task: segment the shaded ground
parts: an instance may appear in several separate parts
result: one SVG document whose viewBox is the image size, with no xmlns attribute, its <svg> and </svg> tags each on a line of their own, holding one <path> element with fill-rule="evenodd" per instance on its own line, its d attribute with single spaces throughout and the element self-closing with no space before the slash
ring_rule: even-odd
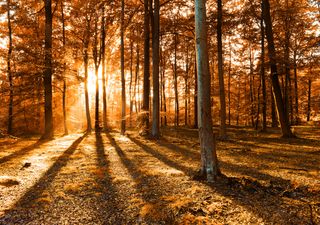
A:
<svg viewBox="0 0 320 225">
<path fill-rule="evenodd" d="M 288 139 L 279 139 L 279 132 L 273 129 L 267 133 L 261 133 L 246 129 L 230 128 L 230 139 L 218 142 L 218 155 L 222 171 L 226 176 L 211 184 L 194 180 L 193 176 L 198 169 L 200 158 L 197 131 L 192 129 L 179 129 L 167 128 L 163 130 L 163 138 L 159 141 L 146 140 L 130 130 L 126 136 L 120 136 L 117 132 L 69 135 L 47 142 L 27 139 L 0 139 L 0 224 L 320 224 L 320 129 L 308 127 L 298 127 L 294 129 L 300 138 L 292 140 Z"/>
</svg>

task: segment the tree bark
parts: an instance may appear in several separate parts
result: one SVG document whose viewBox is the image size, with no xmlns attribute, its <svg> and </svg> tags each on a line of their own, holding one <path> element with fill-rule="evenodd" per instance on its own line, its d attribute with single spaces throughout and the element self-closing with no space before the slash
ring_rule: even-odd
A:
<svg viewBox="0 0 320 225">
<path fill-rule="evenodd" d="M 105 13 L 105 9 L 103 5 L 102 10 L 102 16 L 101 35 L 101 50 L 102 76 L 102 83 L 103 101 L 103 129 L 106 130 L 107 130 L 107 109 L 106 84 L 106 61 L 105 56 L 106 52 L 105 47 L 106 31 L 105 30 L 106 22 Z"/>
<path fill-rule="evenodd" d="M 42 138 L 47 139 L 53 138 L 53 124 L 52 101 L 52 8 L 51 4 L 52 4 L 51 0 L 45 0 L 45 55 L 45 63 L 44 78 L 45 100 L 45 130 L 43 135 Z"/>
<path fill-rule="evenodd" d="M 308 95 L 307 110 L 307 119 L 308 123 L 310 121 L 311 113 L 311 89 L 312 83 L 311 79 L 308 79 Z"/>
<path fill-rule="evenodd" d="M 194 90 L 195 88 L 194 95 L 194 128 L 197 129 L 198 127 L 198 80 L 197 65 L 196 56 L 195 58 L 195 63 L 194 67 L 195 71 L 195 81 L 194 86 L 195 84 Z"/>
<path fill-rule="evenodd" d="M 7 60 L 7 72 L 9 83 L 9 100 L 8 119 L 8 123 L 7 132 L 8 134 L 12 134 L 13 130 L 13 80 L 11 68 L 11 62 L 13 46 L 12 39 L 12 35 L 11 16 L 11 12 L 10 14 L 11 8 L 11 1 L 9 0 L 7 0 L 7 20 L 8 32 L 9 42 Z"/>
<path fill-rule="evenodd" d="M 91 17 L 90 19 L 87 15 L 86 17 L 86 29 L 84 34 L 83 49 L 84 47 L 83 54 L 83 55 L 85 78 L 84 84 L 85 88 L 85 106 L 86 114 L 87 128 L 87 132 L 91 132 L 92 128 L 91 122 L 90 107 L 89 103 L 88 84 L 88 62 L 89 60 L 88 51 L 90 39 L 90 29 Z"/>
<path fill-rule="evenodd" d="M 175 102 L 175 126 L 179 127 L 179 101 L 178 92 L 177 71 L 177 33 L 175 33 L 174 40 L 174 84 Z"/>
<path fill-rule="evenodd" d="M 297 66 L 296 51 L 294 51 L 294 87 L 295 93 L 294 91 L 295 95 L 295 124 L 298 125 L 299 123 L 299 108 L 298 91 L 298 85 L 297 70 Z"/>
<path fill-rule="evenodd" d="M 150 25 L 149 4 L 149 0 L 144 0 L 144 69 L 143 90 L 143 99 L 142 110 L 142 114 L 141 118 L 142 128 L 140 132 L 141 135 L 147 135 L 149 132 L 149 105 L 150 83 L 150 52 L 149 54 L 150 46 Z"/>
<path fill-rule="evenodd" d="M 263 19 L 262 20 L 263 16 L 261 12 L 260 30 L 261 28 L 261 67 L 260 74 L 261 78 L 262 94 L 262 131 L 265 131 L 267 128 L 267 95 L 266 90 L 265 71 L 265 49 L 264 45 L 265 41 L 265 35 Z M 261 6 L 262 8 L 262 3 Z"/>
<path fill-rule="evenodd" d="M 218 53 L 218 70 L 219 82 L 220 102 L 220 134 L 221 138 L 226 138 L 226 110 L 225 89 L 224 84 L 223 63 L 223 56 L 222 35 L 222 0 L 217 0 L 218 8 L 218 14 L 217 29 L 217 33 Z"/>
<path fill-rule="evenodd" d="M 67 119 L 66 102 L 66 98 L 67 84 L 65 72 L 66 72 L 66 62 L 64 62 L 63 67 L 63 76 L 62 74 L 63 80 L 63 89 L 62 93 L 63 111 L 64 131 L 64 135 L 68 135 Z M 66 43 L 65 26 L 64 7 L 63 1 L 61 1 L 61 15 L 62 25 L 63 43 L 64 52 L 66 55 L 65 50 Z"/>
<path fill-rule="evenodd" d="M 216 143 L 213 135 L 212 124 L 211 110 L 210 97 L 210 86 L 211 82 L 210 81 L 208 53 L 207 38 L 206 15 L 206 0 L 195 0 L 195 18 L 196 40 L 197 68 L 198 74 L 198 104 L 199 126 L 199 134 L 201 154 L 201 173 L 206 176 L 206 177 L 209 182 L 213 182 L 220 173 L 217 156 L 216 155 Z"/>
<path fill-rule="evenodd" d="M 270 9 L 269 0 L 263 0 L 263 14 L 264 20 L 266 27 L 266 35 L 268 42 L 268 50 L 270 62 L 271 72 L 271 77 L 273 89 L 273 93 L 274 95 L 278 113 L 283 138 L 284 137 L 294 137 L 294 136 L 291 131 L 289 122 L 287 114 L 286 114 L 283 102 L 281 90 L 279 81 L 278 76 L 276 61 L 276 55 L 273 37 L 272 23 L 270 13 Z"/>
<path fill-rule="evenodd" d="M 125 83 L 124 64 L 124 6 L 124 0 L 122 0 L 121 3 L 121 87 L 122 85 L 121 100 L 122 98 L 121 104 L 122 108 L 121 113 L 121 134 L 124 135 L 126 130 L 126 108 Z"/>
</svg>

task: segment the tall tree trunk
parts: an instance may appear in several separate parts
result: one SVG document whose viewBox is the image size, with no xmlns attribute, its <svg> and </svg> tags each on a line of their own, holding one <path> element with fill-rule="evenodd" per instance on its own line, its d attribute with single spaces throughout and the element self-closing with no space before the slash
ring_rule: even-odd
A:
<svg viewBox="0 0 320 225">
<path fill-rule="evenodd" d="M 297 69 L 297 61 L 296 56 L 297 58 L 296 49 L 294 52 L 294 87 L 295 93 L 294 91 L 295 95 L 295 124 L 298 125 L 299 123 L 299 109 L 298 92 L 298 86 Z"/>
<path fill-rule="evenodd" d="M 45 100 L 45 131 L 42 137 L 42 138 L 47 139 L 49 139 L 53 137 L 53 124 L 52 101 L 52 8 L 51 4 L 52 4 L 51 0 L 45 0 L 45 55 L 45 63 L 44 78 Z"/>
<path fill-rule="evenodd" d="M 121 97 L 122 101 L 121 102 L 122 109 L 121 116 L 121 134 L 124 135 L 126 130 L 126 104 L 125 87 L 125 83 L 124 64 L 124 0 L 121 0 L 121 84 L 122 88 Z"/>
<path fill-rule="evenodd" d="M 12 39 L 12 35 L 11 16 L 11 12 L 10 14 L 11 8 L 11 1 L 9 0 L 7 0 L 7 19 L 8 31 L 9 43 L 7 59 L 7 72 L 9 83 L 9 101 L 8 120 L 7 134 L 12 134 L 13 128 L 13 80 L 11 68 L 12 49 L 13 49 Z"/>
<path fill-rule="evenodd" d="M 163 98 L 162 96 L 163 101 L 162 101 L 163 106 L 164 118 L 164 126 L 167 126 L 167 109 L 166 92 L 166 85 L 165 72 L 166 70 L 165 65 L 166 67 L 165 57 L 163 53 L 162 55 L 162 71 L 161 75 L 162 79 L 161 86 L 162 84 L 162 94 Z"/>
<path fill-rule="evenodd" d="M 275 98 L 278 114 L 281 127 L 282 135 L 284 137 L 292 137 L 294 136 L 291 131 L 289 122 L 287 114 L 286 114 L 283 102 L 281 90 L 279 82 L 276 61 L 276 55 L 273 37 L 272 23 L 270 13 L 270 9 L 269 0 L 263 0 L 263 14 L 264 20 L 266 27 L 266 35 L 268 42 L 268 50 L 270 62 L 271 70 L 271 77 L 273 89 L 273 93 Z"/>
<path fill-rule="evenodd" d="M 272 127 L 278 127 L 278 123 L 276 111 L 275 101 L 273 93 L 273 89 L 271 85 L 270 91 L 271 95 L 271 111 L 272 123 Z"/>
<path fill-rule="evenodd" d="M 106 84 L 106 62 L 105 53 L 106 55 L 105 45 L 106 33 L 105 29 L 106 23 L 105 12 L 105 8 L 103 5 L 102 10 L 102 15 L 101 34 L 101 50 L 102 76 L 102 82 L 103 100 L 103 129 L 106 130 L 107 128 L 107 105 Z"/>
<path fill-rule="evenodd" d="M 311 79 L 308 79 L 308 95 L 307 110 L 307 119 L 308 123 L 310 121 L 311 113 L 311 89 L 312 83 Z"/>
<path fill-rule="evenodd" d="M 95 128 L 97 132 L 100 129 L 99 124 L 99 77 L 98 73 L 100 62 L 101 56 L 100 52 L 102 52 L 98 50 L 98 22 L 99 18 L 97 14 L 96 12 L 95 19 L 94 36 L 93 55 L 94 62 L 95 68 L 95 75 L 96 79 L 95 90 Z"/>
<path fill-rule="evenodd" d="M 264 45 L 265 41 L 265 35 L 263 19 L 262 20 L 263 16 L 261 12 L 260 30 L 261 28 L 261 67 L 260 74 L 261 78 L 262 94 L 262 131 L 265 131 L 267 128 L 267 96 L 266 89 L 265 70 L 265 49 Z M 262 3 L 261 6 L 262 8 Z"/>
<path fill-rule="evenodd" d="M 135 78 L 134 95 L 135 109 L 136 113 L 138 113 L 137 96 L 137 87 L 139 87 L 138 80 L 139 82 L 139 76 L 140 60 L 140 51 L 138 41 L 136 44 L 136 63 L 135 74 Z M 138 92 L 139 94 L 139 91 Z"/>
<path fill-rule="evenodd" d="M 252 55 L 251 42 L 250 44 L 249 51 L 249 55 L 250 73 L 249 81 L 250 89 L 250 104 L 251 108 L 250 112 L 251 120 L 251 126 L 254 127 L 255 125 L 254 121 L 255 111 L 255 99 L 254 86 L 255 88 L 254 81 L 253 66 L 253 62 Z"/>
<path fill-rule="evenodd" d="M 231 89 L 230 91 L 231 87 L 231 68 L 232 52 L 232 48 L 230 38 L 229 41 L 229 49 L 230 53 L 229 60 L 228 79 L 228 124 L 230 127 L 231 123 Z"/>
<path fill-rule="evenodd" d="M 140 132 L 141 135 L 147 135 L 149 132 L 149 105 L 150 83 L 150 52 L 149 54 L 150 46 L 150 25 L 149 4 L 149 0 L 144 0 L 144 67 L 143 88 L 143 94 L 142 115 L 141 120 L 142 124 L 142 128 Z"/>
<path fill-rule="evenodd" d="M 90 107 L 89 101 L 88 86 L 88 62 L 89 60 L 88 51 L 90 39 L 90 29 L 91 17 L 90 19 L 87 15 L 86 17 L 86 30 L 84 34 L 83 49 L 83 55 L 85 78 L 84 84 L 85 88 L 85 106 L 86 114 L 87 128 L 87 132 L 91 132 L 92 128 L 91 122 Z"/>
<path fill-rule="evenodd" d="M 152 121 L 152 137 L 158 139 L 160 136 L 159 123 L 160 115 L 159 110 L 160 112 L 159 101 L 159 48 L 160 40 L 159 36 L 160 30 L 160 5 L 159 0 L 154 0 L 154 7 L 152 33 L 152 53 L 153 65 L 152 63 L 153 69 L 153 100 Z"/>
<path fill-rule="evenodd" d="M 185 82 L 185 100 L 184 98 L 185 102 L 185 126 L 188 126 L 188 93 L 189 85 L 188 83 L 189 79 L 188 75 L 189 77 L 189 49 L 187 45 L 186 60 L 186 65 Z"/>
<path fill-rule="evenodd" d="M 198 123 L 199 125 L 198 120 L 198 81 L 197 64 L 196 65 L 197 61 L 197 60 L 195 56 L 195 63 L 194 67 L 195 71 L 195 80 L 194 87 L 195 85 L 194 90 L 195 88 L 194 95 L 194 128 L 197 129 L 198 127 Z"/>
<path fill-rule="evenodd" d="M 65 72 L 66 70 L 66 62 L 64 62 L 63 69 L 63 76 L 62 74 L 63 80 L 63 89 L 62 93 L 63 111 L 64 131 L 64 135 L 66 135 L 68 134 L 67 121 L 66 102 L 66 97 L 67 85 Z M 62 25 L 63 43 L 63 49 L 66 45 L 65 25 L 64 9 L 64 5 L 62 0 L 61 2 L 61 15 Z M 65 53 L 65 49 L 64 49 L 64 53 Z"/>
<path fill-rule="evenodd" d="M 195 0 L 195 18 L 196 40 L 197 67 L 198 75 L 198 98 L 199 106 L 198 104 L 199 122 L 199 134 L 201 154 L 201 171 L 202 175 L 206 175 L 208 181 L 213 182 L 220 173 L 216 151 L 216 143 L 215 139 L 213 135 L 212 124 L 211 110 L 210 97 L 210 79 L 208 53 L 207 38 L 206 15 L 206 0 Z"/>
<path fill-rule="evenodd" d="M 130 43 L 130 75 L 129 92 L 129 102 L 130 100 L 129 111 L 130 127 L 132 127 L 132 120 L 133 106 L 132 91 L 133 75 L 133 41 L 131 38 Z"/>
<path fill-rule="evenodd" d="M 175 33 L 174 40 L 174 84 L 175 102 L 175 126 L 179 127 L 179 101 L 178 92 L 177 71 L 177 38 L 177 33 Z"/>
<path fill-rule="evenodd" d="M 220 102 L 220 137 L 225 138 L 227 134 L 226 133 L 226 111 L 225 90 L 224 84 L 223 63 L 223 56 L 222 35 L 222 0 L 217 0 L 218 8 L 218 14 L 217 29 L 217 33 L 218 53 L 218 70 L 219 82 Z"/>
</svg>

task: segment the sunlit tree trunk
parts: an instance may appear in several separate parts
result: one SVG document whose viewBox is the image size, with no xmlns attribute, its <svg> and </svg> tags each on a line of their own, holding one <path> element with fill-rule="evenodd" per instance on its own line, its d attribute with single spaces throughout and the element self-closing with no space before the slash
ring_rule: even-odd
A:
<svg viewBox="0 0 320 225">
<path fill-rule="evenodd" d="M 132 91 L 133 75 L 133 41 L 131 38 L 130 43 L 130 75 L 129 92 L 129 99 L 130 103 L 129 108 L 129 117 L 130 127 L 132 127 L 132 120 L 133 106 Z"/>
<path fill-rule="evenodd" d="M 166 83 L 165 74 L 166 68 L 165 54 L 162 54 L 161 56 L 162 62 L 161 73 L 161 77 L 162 93 L 162 101 L 164 117 L 164 126 L 167 126 L 167 109 L 166 92 Z"/>
<path fill-rule="evenodd" d="M 66 135 L 68 134 L 67 121 L 66 103 L 66 97 L 67 85 L 65 72 L 66 70 L 66 62 L 64 62 L 63 69 L 63 76 L 62 74 L 63 82 L 62 100 L 63 104 L 63 112 L 64 130 L 64 134 Z M 62 0 L 61 3 L 61 15 L 62 25 L 63 43 L 63 47 L 65 48 L 66 43 L 65 26 L 64 9 L 64 5 Z M 65 50 L 64 48 L 64 53 L 66 54 Z"/>
<path fill-rule="evenodd" d="M 137 93 L 139 93 L 139 91 L 137 91 L 139 78 L 139 74 L 140 60 L 140 51 L 138 41 L 136 44 L 136 60 L 135 77 L 135 81 L 134 92 L 134 96 L 135 110 L 137 114 L 138 112 L 137 97 Z"/>
<path fill-rule="evenodd" d="M 220 101 L 220 134 L 221 138 L 225 138 L 226 136 L 226 111 L 225 90 L 224 83 L 223 62 L 223 56 L 222 35 L 222 0 L 217 0 L 218 8 L 217 32 L 218 53 L 218 71 L 219 81 Z"/>
<path fill-rule="evenodd" d="M 147 135 L 149 132 L 149 105 L 150 83 L 150 57 L 149 59 L 150 53 L 149 54 L 150 44 L 150 26 L 149 5 L 149 0 L 144 0 L 144 71 L 143 88 L 143 92 L 142 117 L 141 115 L 142 128 L 140 132 L 141 135 Z"/>
<path fill-rule="evenodd" d="M 312 83 L 311 79 L 308 79 L 308 96 L 307 100 L 308 98 L 307 107 L 307 121 L 310 121 L 311 111 L 311 89 Z"/>
<path fill-rule="evenodd" d="M 271 77 L 273 89 L 273 93 L 274 95 L 278 113 L 280 123 L 283 137 L 292 137 L 294 136 L 291 131 L 289 122 L 287 114 L 286 114 L 283 102 L 281 90 L 278 77 L 276 61 L 276 55 L 273 36 L 272 23 L 270 13 L 270 7 L 269 0 L 263 0 L 263 16 L 266 27 L 266 35 L 268 42 L 268 50 L 270 62 L 271 70 Z"/>
<path fill-rule="evenodd" d="M 11 8 L 11 1 L 9 0 L 7 0 L 7 21 L 8 31 L 9 43 L 7 59 L 7 72 L 9 83 L 9 101 L 8 120 L 7 134 L 12 134 L 13 122 L 13 80 L 11 68 L 12 48 L 13 50 L 12 41 L 12 35 L 11 16 L 11 12 L 10 14 Z"/>
<path fill-rule="evenodd" d="M 174 84 L 175 102 L 175 126 L 179 126 L 179 102 L 178 91 L 177 70 L 177 37 L 177 33 L 175 33 L 174 40 Z"/>
<path fill-rule="evenodd" d="M 160 30 L 160 5 L 159 0 L 154 0 L 153 24 L 152 29 L 152 54 L 153 64 L 152 62 L 153 70 L 153 100 L 152 121 L 152 137 L 157 139 L 160 137 L 159 122 L 160 117 L 159 110 L 160 112 L 159 101 L 159 52 L 160 40 L 159 36 Z"/>
<path fill-rule="evenodd" d="M 107 109 L 106 84 L 106 65 L 105 53 L 106 55 L 105 45 L 106 33 L 105 28 L 106 24 L 105 19 L 105 9 L 103 5 L 102 10 L 102 15 L 101 34 L 101 50 L 102 76 L 102 82 L 103 100 L 103 129 L 106 130 L 107 128 Z"/>
<path fill-rule="evenodd" d="M 121 104 L 122 108 L 121 117 L 121 134 L 124 135 L 126 130 L 126 103 L 125 88 L 125 84 L 124 65 L 124 0 L 122 0 L 121 3 L 121 81 L 122 89 L 121 100 L 122 98 Z"/>
<path fill-rule="evenodd" d="M 265 38 L 264 25 L 262 17 L 263 16 L 261 12 L 260 30 L 261 28 L 261 67 L 260 74 L 261 78 L 262 94 L 262 131 L 265 131 L 267 128 L 267 95 L 266 90 L 265 71 L 265 46 L 264 48 Z M 262 3 L 261 6 L 262 8 Z"/>
<path fill-rule="evenodd" d="M 88 14 L 86 17 L 86 30 L 84 34 L 83 47 L 83 54 L 84 68 L 85 78 L 84 82 L 85 90 L 85 106 L 86 114 L 87 128 L 87 132 L 91 132 L 92 128 L 91 122 L 90 107 L 89 103 L 88 84 L 88 59 L 89 61 L 88 51 L 90 39 L 90 28 L 91 18 L 88 17 Z"/>
<path fill-rule="evenodd" d="M 299 108 L 298 91 L 298 86 L 297 69 L 297 61 L 296 57 L 297 57 L 296 51 L 294 51 L 294 87 L 295 103 L 295 124 L 298 125 L 299 123 Z"/>
<path fill-rule="evenodd" d="M 199 132 L 201 155 L 201 171 L 202 175 L 206 175 L 206 177 L 209 182 L 213 182 L 220 173 L 216 153 L 216 143 L 213 135 L 212 124 L 211 110 L 210 97 L 210 81 L 208 53 L 207 38 L 206 13 L 206 0 L 195 0 L 195 19 L 196 41 L 196 47 L 198 79 L 198 105 L 199 127 Z"/>
<path fill-rule="evenodd" d="M 274 98 L 272 85 L 270 89 L 271 97 L 271 111 L 272 123 L 272 127 L 278 127 L 278 123 L 276 111 L 275 101 Z"/>
<path fill-rule="evenodd" d="M 230 50 L 229 60 L 228 77 L 228 124 L 230 127 L 231 123 L 231 89 L 230 91 L 231 87 L 231 65 L 232 61 L 231 63 L 232 57 L 232 48 L 230 38 L 229 41 L 229 52 Z"/>
<path fill-rule="evenodd" d="M 194 128 L 197 129 L 198 127 L 198 76 L 197 71 L 196 56 L 195 58 L 195 63 L 194 67 L 195 71 L 194 70 L 195 78 L 195 84 L 194 82 L 195 87 L 194 90 L 195 88 L 194 97 Z"/>
<path fill-rule="evenodd" d="M 98 72 L 101 59 L 101 51 L 98 50 L 99 41 L 98 40 L 98 34 L 99 36 L 98 27 L 98 23 L 99 17 L 97 11 L 95 15 L 94 32 L 94 36 L 93 51 L 93 55 L 95 70 L 96 83 L 95 90 L 95 127 L 96 131 L 99 130 L 100 126 L 99 128 L 99 77 Z"/>
<path fill-rule="evenodd" d="M 49 139 L 53 137 L 53 124 L 52 101 L 52 8 L 51 4 L 52 4 L 51 0 L 45 0 L 45 55 L 44 85 L 45 93 L 45 131 L 42 137 L 42 138 L 47 139 Z"/>
<path fill-rule="evenodd" d="M 188 126 L 188 91 L 189 87 L 188 83 L 189 79 L 188 74 L 189 76 L 189 49 L 187 45 L 186 60 L 186 65 L 185 82 L 185 100 L 184 98 L 185 104 L 185 126 Z"/>
</svg>

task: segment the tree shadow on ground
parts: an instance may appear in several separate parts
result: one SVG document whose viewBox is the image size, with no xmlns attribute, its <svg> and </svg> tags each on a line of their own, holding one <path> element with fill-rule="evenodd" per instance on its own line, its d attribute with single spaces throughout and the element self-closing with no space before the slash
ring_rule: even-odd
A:
<svg viewBox="0 0 320 225">
<path fill-rule="evenodd" d="M 311 193 L 304 187 L 294 188 L 289 180 L 285 180 L 281 178 L 271 176 L 271 175 L 262 173 L 258 170 L 241 165 L 237 165 L 220 161 L 221 167 L 235 173 L 241 173 L 245 176 L 251 176 L 257 179 L 257 180 L 240 177 L 228 177 L 224 176 L 215 183 L 213 184 L 203 183 L 214 191 L 224 196 L 231 198 L 236 204 L 244 207 L 259 217 L 263 219 L 264 222 L 271 223 L 279 222 L 280 224 L 284 223 L 286 219 L 290 218 L 290 222 L 299 224 L 302 220 L 311 224 L 311 219 L 310 204 L 301 200 L 306 197 L 318 197 Z M 130 139 L 144 150 L 163 162 L 167 165 L 182 171 L 190 175 L 190 169 L 171 159 L 164 154 L 143 143 L 132 136 L 129 136 Z M 168 147 L 167 149 L 185 156 L 185 160 L 190 160 L 197 156 L 193 153 L 185 153 L 182 148 L 169 143 L 164 144 L 161 141 L 157 144 Z M 300 205 L 296 205 L 288 207 L 281 197 L 286 197 L 300 201 Z M 270 181 L 265 183 L 260 183 L 259 179 Z M 301 212 L 305 212 L 306 216 L 300 215 Z"/>
<path fill-rule="evenodd" d="M 62 155 L 60 155 L 53 165 L 45 172 L 42 176 L 24 195 L 13 207 L 12 209 L 6 211 L 5 215 L 2 217 L 0 217 L 0 224 L 18 224 L 20 223 L 27 224 L 38 218 L 33 218 L 27 213 L 23 210 L 30 210 L 34 207 L 32 206 L 41 195 L 49 186 L 52 183 L 59 172 L 67 163 L 69 161 L 69 157 L 74 153 L 78 146 L 87 135 L 87 133 L 75 140 L 71 146 L 64 151 Z M 38 207 L 42 207 L 39 203 Z"/>
<path fill-rule="evenodd" d="M 103 176 L 97 177 L 96 175 L 96 182 L 99 186 L 100 191 L 102 191 L 102 195 L 98 198 L 99 204 L 99 208 L 98 212 L 100 217 L 104 218 L 103 224 L 126 224 L 129 222 L 126 216 L 123 211 L 123 207 L 121 207 L 121 202 L 119 202 L 119 197 L 112 181 L 109 171 L 110 164 L 106 157 L 104 142 L 100 132 L 95 132 L 96 142 L 96 146 L 97 162 L 98 166 L 103 173 Z"/>
<path fill-rule="evenodd" d="M 135 158 L 130 159 L 117 143 L 113 137 L 108 133 L 106 133 L 107 138 L 109 139 L 110 143 L 116 151 L 122 163 L 127 169 L 129 173 L 133 180 L 135 180 L 136 184 L 135 186 L 137 190 L 144 202 L 144 205 L 148 205 L 147 210 L 143 215 L 139 215 L 139 217 L 143 217 L 148 223 L 157 223 L 174 224 L 174 216 L 173 214 L 164 202 L 160 200 L 163 195 L 162 190 L 162 186 L 160 182 L 158 177 L 146 174 L 142 172 L 144 160 L 143 159 Z"/>
<path fill-rule="evenodd" d="M 47 140 L 42 140 L 40 139 L 35 143 L 29 146 L 27 146 L 23 148 L 8 155 L 1 158 L 0 159 L 0 164 L 2 164 L 13 159 L 17 159 L 22 157 L 33 150 L 39 147 L 49 141 Z"/>
</svg>

